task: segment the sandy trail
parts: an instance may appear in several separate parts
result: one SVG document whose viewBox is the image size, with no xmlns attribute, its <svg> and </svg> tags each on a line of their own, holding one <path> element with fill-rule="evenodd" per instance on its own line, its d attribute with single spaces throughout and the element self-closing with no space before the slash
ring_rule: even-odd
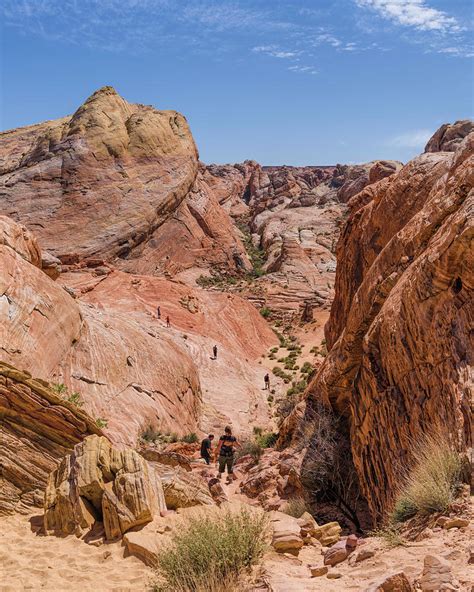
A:
<svg viewBox="0 0 474 592">
<path fill-rule="evenodd" d="M 124 548 L 120 543 L 104 544 L 99 547 L 92 546 L 73 536 L 62 538 L 39 535 L 33 532 L 30 520 L 37 525 L 38 517 L 19 515 L 0 518 L 0 592 L 12 592 L 46 590 L 50 592 L 142 592 L 149 590 L 154 572 L 135 557 L 124 557 Z"/>
</svg>

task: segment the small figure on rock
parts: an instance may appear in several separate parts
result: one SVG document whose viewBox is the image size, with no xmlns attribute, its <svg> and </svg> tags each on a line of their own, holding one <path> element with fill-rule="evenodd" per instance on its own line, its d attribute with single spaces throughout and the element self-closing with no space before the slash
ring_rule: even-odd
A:
<svg viewBox="0 0 474 592">
<path fill-rule="evenodd" d="M 218 478 L 220 480 L 227 467 L 228 476 L 227 481 L 229 483 L 236 478 L 233 472 L 233 468 L 235 448 L 242 448 L 236 437 L 232 435 L 232 430 L 230 426 L 226 426 L 224 435 L 220 437 L 218 446 L 216 451 L 215 458 L 218 459 Z"/>
<path fill-rule="evenodd" d="M 201 443 L 201 456 L 205 461 L 207 465 L 210 465 L 211 456 L 212 442 L 214 439 L 214 435 L 209 433 L 208 437 L 203 439 Z"/>
<path fill-rule="evenodd" d="M 266 373 L 264 377 L 264 390 L 270 390 L 270 377 L 268 373 Z"/>
<path fill-rule="evenodd" d="M 217 345 L 214 345 L 213 348 L 213 359 L 216 360 L 217 358 L 218 348 L 217 350 Z"/>
<path fill-rule="evenodd" d="M 170 318 L 168 315 L 166 318 L 166 325 L 169 329 L 170 325 Z"/>
<path fill-rule="evenodd" d="M 157 319 L 161 319 L 161 310 L 159 305 L 157 308 Z"/>
</svg>

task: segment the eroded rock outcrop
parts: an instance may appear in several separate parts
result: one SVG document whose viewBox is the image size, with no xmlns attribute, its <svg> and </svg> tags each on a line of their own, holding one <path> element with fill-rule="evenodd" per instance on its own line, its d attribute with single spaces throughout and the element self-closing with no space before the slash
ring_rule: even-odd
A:
<svg viewBox="0 0 474 592">
<path fill-rule="evenodd" d="M 234 270 L 249 265 L 244 249 L 230 220 L 205 181 L 204 168 L 198 163 L 198 153 L 186 119 L 175 111 L 159 111 L 150 106 L 128 103 L 110 86 L 97 91 L 70 117 L 0 133 L 0 203 L 5 214 L 24 224 L 36 233 L 43 247 L 64 265 L 79 264 L 97 265 L 97 261 L 113 261 L 121 268 L 141 273 L 175 275 L 183 270 L 217 264 Z"/>
<path fill-rule="evenodd" d="M 47 533 L 61 535 L 75 534 L 79 536 L 90 529 L 97 521 L 103 522 L 106 538 L 112 540 L 119 538 L 133 527 L 149 523 L 166 508 L 161 481 L 143 458 L 135 451 L 128 448 L 118 451 L 105 437 L 91 436 L 75 446 L 72 454 L 64 458 L 59 466 L 49 477 L 45 497 L 44 529 Z"/>
<path fill-rule="evenodd" d="M 472 367 L 474 347 L 471 329 L 474 322 L 473 276 L 474 198 L 474 133 L 464 139 L 455 152 L 426 153 L 408 163 L 398 173 L 367 187 L 349 202 L 351 212 L 338 244 L 338 265 L 336 277 L 336 294 L 326 332 L 329 354 L 310 386 L 309 401 L 323 399 L 348 419 L 353 458 L 362 490 L 374 517 L 380 516 L 389 506 L 398 483 L 400 466 L 410 466 L 414 442 L 426 431 L 444 433 L 460 451 L 468 447 L 471 437 Z"/>
<path fill-rule="evenodd" d="M 71 451 L 75 445 L 88 435 L 101 433 L 92 418 L 74 404 L 63 399 L 43 381 L 34 379 L 26 372 L 18 370 L 0 361 L 0 514 L 30 511 L 32 506 L 43 506 L 43 494 L 49 475 L 63 457 Z"/>
</svg>

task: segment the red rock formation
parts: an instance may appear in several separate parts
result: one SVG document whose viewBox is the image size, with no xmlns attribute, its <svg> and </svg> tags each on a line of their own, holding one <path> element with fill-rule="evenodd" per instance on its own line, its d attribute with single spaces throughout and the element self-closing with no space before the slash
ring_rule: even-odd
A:
<svg viewBox="0 0 474 592">
<path fill-rule="evenodd" d="M 474 134 L 470 134 L 453 153 L 427 153 L 408 163 L 400 172 L 366 188 L 349 202 L 351 212 L 338 244 L 338 262 L 335 297 L 326 331 L 329 354 L 310 386 L 309 398 L 329 401 L 335 410 L 348 418 L 353 458 L 363 492 L 375 517 L 380 516 L 389 506 L 397 486 L 400 466 L 409 467 L 414 441 L 425 432 L 441 429 L 461 451 L 468 445 L 471 432 L 472 379 L 468 376 L 474 350 L 471 330 L 474 323 L 473 194 Z"/>
<path fill-rule="evenodd" d="M 104 87 L 92 95 L 71 117 L 0 133 L 0 197 L 3 213 L 24 224 L 36 233 L 43 247 L 66 264 L 96 259 L 114 261 L 125 269 L 149 273 L 176 272 L 183 268 L 204 264 L 229 264 L 235 269 L 235 254 L 244 267 L 248 264 L 244 249 L 224 212 L 220 208 L 198 172 L 198 154 L 185 117 L 174 111 L 159 111 L 147 106 L 129 104 L 110 87 Z M 167 242 L 181 247 L 172 251 Z"/>
<path fill-rule="evenodd" d="M 57 465 L 64 455 L 70 453 L 75 445 L 88 435 L 102 433 L 87 414 L 76 406 L 60 397 L 43 381 L 33 379 L 28 373 L 19 371 L 0 361 L 0 515 L 15 512 L 29 512 L 32 506 L 43 506 L 43 494 L 49 474 Z"/>
</svg>

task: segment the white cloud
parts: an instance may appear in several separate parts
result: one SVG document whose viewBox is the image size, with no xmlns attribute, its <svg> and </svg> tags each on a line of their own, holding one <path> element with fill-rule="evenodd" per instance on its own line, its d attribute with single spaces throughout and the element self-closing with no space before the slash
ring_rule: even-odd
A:
<svg viewBox="0 0 474 592">
<path fill-rule="evenodd" d="M 318 72 L 314 67 L 310 66 L 297 65 L 293 65 L 289 67 L 288 66 L 288 70 L 295 72 L 309 74 L 313 75 L 318 74 Z"/>
<path fill-rule="evenodd" d="M 317 35 L 315 40 L 317 45 L 321 44 L 322 43 L 326 43 L 334 47 L 339 47 L 342 43 L 340 40 L 331 34 L 327 33 Z"/>
<path fill-rule="evenodd" d="M 400 25 L 414 27 L 419 30 L 445 32 L 461 31 L 461 27 L 455 18 L 440 10 L 430 7 L 425 0 L 355 0 L 356 4 L 361 7 L 370 8 L 378 12 L 381 16 L 394 22 Z"/>
<path fill-rule="evenodd" d="M 263 53 L 272 57 L 283 59 L 288 59 L 295 58 L 302 52 L 294 51 L 283 50 L 278 47 L 279 46 L 271 45 L 265 46 L 257 46 L 252 48 L 252 51 L 258 53 Z"/>
<path fill-rule="evenodd" d="M 429 139 L 433 134 L 433 130 L 423 129 L 418 129 L 407 132 L 392 138 L 387 142 L 389 145 L 402 148 L 423 149 Z"/>
</svg>

